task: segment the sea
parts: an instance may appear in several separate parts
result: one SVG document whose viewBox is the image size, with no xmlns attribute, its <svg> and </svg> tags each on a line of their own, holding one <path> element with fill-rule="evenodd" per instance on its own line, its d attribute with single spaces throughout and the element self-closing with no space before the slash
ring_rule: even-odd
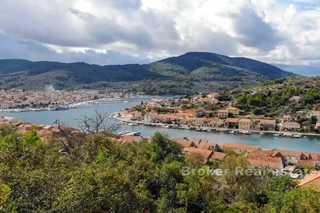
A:
<svg viewBox="0 0 320 213">
<path fill-rule="evenodd" d="M 129 130 L 130 131 L 141 132 L 142 136 L 146 138 L 153 135 L 156 132 L 160 132 L 166 134 L 171 138 L 181 138 L 185 137 L 189 139 L 206 139 L 216 144 L 233 143 L 257 145 L 263 149 L 273 149 L 273 148 L 285 150 L 290 150 L 310 152 L 320 152 L 320 140 L 315 138 L 293 138 L 285 137 L 281 138 L 270 136 L 256 134 L 248 135 L 241 135 L 243 134 L 234 135 L 221 132 L 199 132 L 192 130 L 169 129 L 158 127 L 152 127 L 140 125 L 137 126 L 121 125 L 117 132 Z M 62 111 L 51 111 L 29 112 L 20 112 L 16 113 L 0 112 L 0 116 L 7 116 L 14 117 L 23 121 L 41 124 L 52 124 L 57 120 L 58 120 L 65 125 L 77 128 L 79 127 L 79 122 L 83 116 L 91 116 L 95 115 L 96 111 L 108 114 L 118 112 L 122 109 L 129 108 L 134 105 L 140 104 L 143 101 L 149 100 L 148 98 L 140 99 L 134 98 L 132 99 L 128 99 L 129 102 L 119 101 L 113 101 L 105 102 L 95 105 L 83 105 L 78 108 Z M 111 125 L 118 121 L 108 118 L 107 124 Z"/>
</svg>

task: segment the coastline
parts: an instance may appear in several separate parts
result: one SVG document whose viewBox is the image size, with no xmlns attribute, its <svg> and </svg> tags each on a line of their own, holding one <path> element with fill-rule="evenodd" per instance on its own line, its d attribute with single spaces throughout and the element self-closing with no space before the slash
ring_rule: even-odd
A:
<svg viewBox="0 0 320 213">
<path fill-rule="evenodd" d="M 239 129 L 228 128 L 218 127 L 206 127 L 202 126 L 196 127 L 189 127 L 186 125 L 180 125 L 182 126 L 174 125 L 170 125 L 170 128 L 181 130 L 197 131 L 197 129 L 202 129 L 203 132 L 226 132 L 230 134 L 232 134 L 228 132 L 232 131 L 236 131 L 240 133 L 241 131 L 245 131 L 247 130 Z M 274 131 L 266 130 L 266 131 L 250 129 L 249 132 L 254 134 L 258 134 L 259 135 L 261 131 L 265 134 L 260 136 L 272 136 L 275 134 L 282 134 L 284 138 L 285 137 L 290 137 L 295 134 L 300 135 L 302 136 L 300 137 L 305 137 L 319 139 L 320 141 L 320 134 L 314 133 L 289 132 L 283 131 Z M 144 121 L 138 121 L 132 120 L 117 116 L 121 112 L 114 112 L 109 115 L 109 118 L 122 122 L 127 123 L 133 123 L 138 125 L 142 125 L 154 127 L 159 127 L 163 128 L 169 125 L 161 123 L 152 123 Z"/>
<path fill-rule="evenodd" d="M 100 99 L 90 100 L 79 102 L 77 102 L 66 105 L 69 109 L 74 109 L 82 106 L 89 105 L 95 105 L 100 104 L 105 102 L 118 101 L 127 101 L 127 99 L 123 98 L 102 98 Z M 24 108 L 6 109 L 0 109 L 0 112 L 16 113 L 23 112 L 32 112 L 49 111 L 48 108 L 49 107 L 35 108 L 27 107 L 29 108 Z"/>
</svg>

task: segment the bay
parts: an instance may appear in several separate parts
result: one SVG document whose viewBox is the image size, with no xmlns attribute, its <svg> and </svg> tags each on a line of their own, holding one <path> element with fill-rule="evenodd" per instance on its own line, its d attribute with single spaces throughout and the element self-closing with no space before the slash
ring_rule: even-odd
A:
<svg viewBox="0 0 320 213">
<path fill-rule="evenodd" d="M 204 132 L 200 132 L 188 130 L 168 129 L 157 127 L 151 127 L 139 125 L 140 126 L 132 126 L 122 125 L 118 131 L 123 131 L 127 130 L 132 131 L 140 131 L 143 137 L 147 137 L 151 136 L 158 131 L 167 134 L 172 138 L 181 138 L 186 137 L 189 139 L 205 139 L 218 144 L 229 143 L 233 143 L 257 145 L 264 149 L 274 149 L 272 148 L 280 149 L 313 152 L 320 152 L 320 140 L 313 138 L 287 138 L 289 137 L 278 138 L 270 136 L 263 136 L 255 134 L 249 135 L 232 135 L 224 133 Z M 59 119 L 65 125 L 77 128 L 79 119 L 83 115 L 91 116 L 95 114 L 95 110 L 109 114 L 111 113 L 120 111 L 121 109 L 128 108 L 134 105 L 139 104 L 147 99 L 131 99 L 129 103 L 121 102 L 108 102 L 95 105 L 86 105 L 79 108 L 62 111 L 52 111 L 30 112 L 10 113 L 0 112 L 0 116 L 8 116 L 17 118 L 26 122 L 29 122 L 41 124 L 47 124 L 52 125 L 55 120 Z M 108 125 L 111 125 L 117 121 L 111 119 L 108 119 Z"/>
</svg>

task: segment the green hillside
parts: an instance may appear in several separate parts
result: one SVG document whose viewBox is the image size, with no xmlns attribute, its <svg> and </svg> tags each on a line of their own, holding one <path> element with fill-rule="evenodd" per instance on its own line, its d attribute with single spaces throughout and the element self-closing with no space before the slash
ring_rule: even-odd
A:
<svg viewBox="0 0 320 213">
<path fill-rule="evenodd" d="M 168 58 L 154 63 L 142 65 L 137 64 L 121 65 L 111 65 L 105 66 L 93 65 L 81 62 L 77 63 L 44 62 L 32 62 L 18 59 L 0 60 L 0 88 L 43 89 L 45 84 L 53 84 L 56 89 L 71 89 L 78 88 L 101 89 L 134 91 L 141 91 L 150 94 L 182 94 L 198 92 L 206 92 L 212 90 L 227 90 L 266 82 L 271 79 L 295 75 L 292 73 L 286 72 L 274 66 L 253 60 L 244 58 L 232 58 L 211 53 L 192 52 L 176 57 Z"/>
</svg>

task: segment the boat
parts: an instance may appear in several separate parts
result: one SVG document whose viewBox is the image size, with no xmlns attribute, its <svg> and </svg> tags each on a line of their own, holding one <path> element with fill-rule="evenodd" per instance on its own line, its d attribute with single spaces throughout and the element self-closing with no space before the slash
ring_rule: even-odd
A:
<svg viewBox="0 0 320 213">
<path fill-rule="evenodd" d="M 145 123 L 142 125 L 147 126 L 152 126 L 152 124 L 150 123 Z"/>
<path fill-rule="evenodd" d="M 168 125 L 164 126 L 162 127 L 164 128 L 170 128 L 170 126 Z"/>
<path fill-rule="evenodd" d="M 292 134 L 291 138 L 301 138 L 302 135 L 300 134 Z"/>
<path fill-rule="evenodd" d="M 283 137 L 283 134 L 279 133 L 277 133 L 272 135 L 275 137 Z"/>
<path fill-rule="evenodd" d="M 190 130 L 192 128 L 188 127 L 184 127 L 185 130 Z"/>
<path fill-rule="evenodd" d="M 265 133 L 263 132 L 258 133 L 261 135 L 265 135 Z"/>
<path fill-rule="evenodd" d="M 200 131 L 201 133 L 202 129 L 201 128 L 197 128 L 196 131 Z"/>
<path fill-rule="evenodd" d="M 129 101 L 124 101 L 124 103 L 129 103 Z"/>
<path fill-rule="evenodd" d="M 209 128 L 205 131 L 211 132 L 213 130 Z"/>
<path fill-rule="evenodd" d="M 247 135 L 251 135 L 251 132 L 249 130 L 245 130 L 244 132 L 243 130 L 243 134 Z"/>
<path fill-rule="evenodd" d="M 130 132 L 124 135 L 128 136 L 141 136 L 141 132 Z"/>
<path fill-rule="evenodd" d="M 228 132 L 231 134 L 234 134 L 236 132 L 232 130 Z"/>
<path fill-rule="evenodd" d="M 51 106 L 48 107 L 48 111 L 56 111 L 56 107 L 51 105 Z"/>
<path fill-rule="evenodd" d="M 133 123 L 128 123 L 129 126 L 133 126 L 135 124 Z"/>
</svg>

